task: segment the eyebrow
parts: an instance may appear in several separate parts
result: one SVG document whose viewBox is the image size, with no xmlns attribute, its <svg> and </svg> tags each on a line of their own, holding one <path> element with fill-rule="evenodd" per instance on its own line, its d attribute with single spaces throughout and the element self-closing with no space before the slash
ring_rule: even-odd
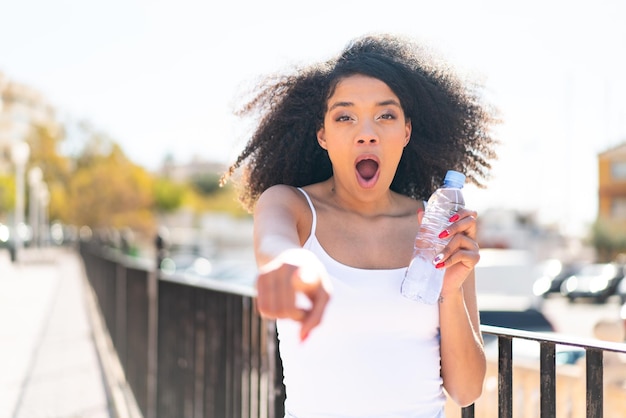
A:
<svg viewBox="0 0 626 418">
<path fill-rule="evenodd" d="M 378 107 L 387 106 L 391 105 L 401 107 L 400 103 L 397 100 L 393 99 L 389 99 L 381 102 L 376 103 L 377 108 Z M 333 104 L 328 110 L 329 111 L 339 107 L 349 107 L 354 106 L 354 102 L 345 101 L 341 101 Z"/>
</svg>

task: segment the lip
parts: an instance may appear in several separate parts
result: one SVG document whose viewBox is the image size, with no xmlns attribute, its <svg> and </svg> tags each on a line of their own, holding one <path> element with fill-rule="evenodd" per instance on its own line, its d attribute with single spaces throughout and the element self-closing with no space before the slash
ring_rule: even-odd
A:
<svg viewBox="0 0 626 418">
<path fill-rule="evenodd" d="M 361 187 L 366 189 L 373 188 L 376 184 L 379 178 L 380 174 L 380 159 L 376 155 L 372 154 L 361 154 L 356 158 L 354 163 L 356 180 Z M 376 162 L 378 166 L 376 173 L 369 179 L 365 179 L 361 177 L 356 167 L 358 163 L 365 160 L 371 160 Z"/>
<path fill-rule="evenodd" d="M 378 157 L 376 155 L 372 154 L 362 154 L 357 157 L 354 164 L 355 166 L 360 162 L 364 160 L 371 160 L 375 161 L 380 167 L 380 161 Z"/>
</svg>

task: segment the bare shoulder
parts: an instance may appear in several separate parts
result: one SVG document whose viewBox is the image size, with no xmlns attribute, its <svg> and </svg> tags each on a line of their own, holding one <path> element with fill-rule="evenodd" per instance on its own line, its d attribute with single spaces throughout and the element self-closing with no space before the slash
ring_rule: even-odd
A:
<svg viewBox="0 0 626 418">
<path fill-rule="evenodd" d="M 420 210 L 424 210 L 424 202 L 421 200 L 417 200 L 412 198 L 405 195 L 399 194 L 394 192 L 395 199 L 398 203 L 398 209 L 400 213 L 408 214 L 412 216 Z"/>
<path fill-rule="evenodd" d="M 275 185 L 265 190 L 258 199 L 254 212 L 255 224 L 258 228 L 264 225 L 282 225 L 282 227 L 295 226 L 301 245 L 309 235 L 312 222 L 312 214 L 305 196 L 302 192 L 295 187 L 286 185 Z"/>
<path fill-rule="evenodd" d="M 283 219 L 287 217 L 292 219 L 297 223 L 301 223 L 303 215 L 310 211 L 304 194 L 295 187 L 281 184 L 272 186 L 267 189 L 262 193 L 257 202 L 254 211 L 255 217 L 262 216 L 282 217 Z"/>
<path fill-rule="evenodd" d="M 270 187 L 263 192 L 259 198 L 257 206 L 275 205 L 289 207 L 293 207 L 298 210 L 300 205 L 306 205 L 306 200 L 303 194 L 295 187 L 281 184 Z"/>
</svg>

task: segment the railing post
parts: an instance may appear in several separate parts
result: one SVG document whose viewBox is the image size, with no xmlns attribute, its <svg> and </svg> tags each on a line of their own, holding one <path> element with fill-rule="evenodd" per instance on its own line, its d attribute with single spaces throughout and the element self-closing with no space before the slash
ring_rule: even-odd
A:
<svg viewBox="0 0 626 418">
<path fill-rule="evenodd" d="M 541 418 L 552 418 L 556 416 L 556 367 L 555 363 L 556 353 L 556 348 L 554 343 L 545 342 L 541 342 L 540 349 L 540 414 Z"/>
<path fill-rule="evenodd" d="M 603 414 L 603 351 L 599 349 L 587 348 L 586 351 L 586 418 L 602 418 Z"/>
<path fill-rule="evenodd" d="M 157 397 L 158 389 L 157 385 L 158 375 L 158 283 L 160 276 L 160 268 L 162 260 L 167 254 L 169 242 L 164 231 L 159 231 L 155 239 L 156 255 L 156 264 L 155 269 L 148 272 L 147 279 L 147 295 L 148 317 L 147 344 L 148 350 L 146 354 L 148 374 L 146 384 L 147 388 L 146 401 L 146 418 L 157 418 L 158 414 L 157 409 Z"/>
<path fill-rule="evenodd" d="M 278 418 L 284 416 L 284 410 L 285 392 L 283 382 L 282 363 L 279 351 L 276 325 L 275 321 L 268 321 L 268 339 L 267 346 L 269 365 L 268 411 L 270 418 Z"/>
<path fill-rule="evenodd" d="M 499 418 L 512 418 L 513 377 L 512 354 L 512 337 L 506 336 L 499 336 L 498 339 L 499 357 L 498 364 L 498 392 Z"/>
<path fill-rule="evenodd" d="M 158 273 L 161 267 L 162 262 L 164 258 L 168 256 L 169 252 L 170 239 L 169 238 L 169 231 L 164 227 L 160 227 L 155 239 L 156 254 L 157 260 L 156 258 L 157 279 L 158 277 Z"/>
<path fill-rule="evenodd" d="M 474 418 L 475 414 L 474 416 L 474 404 L 473 404 L 466 407 L 462 408 L 461 413 L 461 418 Z"/>
<path fill-rule="evenodd" d="M 114 317 L 115 321 L 115 335 L 113 336 L 117 353 L 123 367 L 126 371 L 127 365 L 127 343 L 126 339 L 127 317 L 127 311 L 126 307 L 127 297 L 126 293 L 127 271 L 126 266 L 119 262 L 116 266 L 115 282 L 116 281 L 115 287 L 116 291 L 114 304 L 115 308 L 115 313 Z"/>
<path fill-rule="evenodd" d="M 157 333 L 158 327 L 158 287 L 157 283 L 158 279 L 158 274 L 155 270 L 148 274 L 148 284 L 147 288 L 148 296 L 148 325 L 147 336 L 148 340 L 147 344 L 148 348 L 147 354 L 147 365 L 148 369 L 147 384 L 147 392 L 146 401 L 147 405 L 146 412 L 146 418 L 157 418 L 157 376 L 158 356 L 157 352 L 158 344 L 158 337 Z"/>
</svg>

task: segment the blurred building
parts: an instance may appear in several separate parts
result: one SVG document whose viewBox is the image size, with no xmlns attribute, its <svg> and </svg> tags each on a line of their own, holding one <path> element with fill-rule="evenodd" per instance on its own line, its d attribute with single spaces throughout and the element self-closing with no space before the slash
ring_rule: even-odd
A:
<svg viewBox="0 0 626 418">
<path fill-rule="evenodd" d="M 598 183 L 599 200 L 598 215 L 599 220 L 609 221 L 614 224 L 623 224 L 626 228 L 626 142 L 607 150 L 598 155 Z"/>
<path fill-rule="evenodd" d="M 478 218 L 478 241 L 481 248 L 514 249 L 527 249 L 531 242 L 533 236 L 537 234 L 537 227 L 532 217 L 513 209 L 503 209 L 491 208 L 483 212 Z"/>
<path fill-rule="evenodd" d="M 54 109 L 45 99 L 41 93 L 26 85 L 11 80 L 0 71 L 0 173 L 12 172 L 12 165 L 10 157 L 11 145 L 16 142 L 26 140 L 35 126 L 58 127 Z"/>
<path fill-rule="evenodd" d="M 536 263 L 553 257 L 564 261 L 579 260 L 589 260 L 593 258 L 593 254 L 583 243 L 579 238 L 565 236 L 560 231 L 557 225 L 542 225 L 536 219 L 533 213 L 525 213 L 514 209 L 496 208 L 490 208 L 481 213 L 477 220 L 478 224 L 477 231 L 477 240 L 481 249 L 487 249 L 506 250 L 516 252 L 525 252 L 528 257 Z"/>
<path fill-rule="evenodd" d="M 203 176 L 209 174 L 220 176 L 227 170 L 227 165 L 223 163 L 203 160 L 199 158 L 195 158 L 190 161 L 182 164 L 176 163 L 171 159 L 166 160 L 161 167 L 160 174 L 174 181 L 184 182 L 199 176 Z"/>
</svg>

